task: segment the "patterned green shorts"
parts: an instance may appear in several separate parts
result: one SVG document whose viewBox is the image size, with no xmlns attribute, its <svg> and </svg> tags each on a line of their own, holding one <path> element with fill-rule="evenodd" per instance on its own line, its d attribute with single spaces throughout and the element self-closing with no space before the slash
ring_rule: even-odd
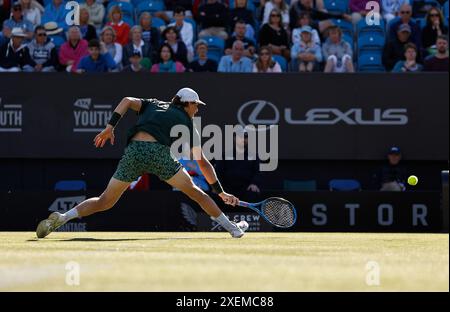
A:
<svg viewBox="0 0 450 312">
<path fill-rule="evenodd" d="M 124 182 L 131 182 L 136 180 L 140 176 L 145 173 L 149 173 L 154 174 L 164 181 L 168 180 L 174 176 L 179 171 L 182 166 L 172 155 L 169 147 L 155 142 L 131 141 L 125 150 L 125 152 L 119 163 L 116 171 L 113 177 Z"/>
</svg>

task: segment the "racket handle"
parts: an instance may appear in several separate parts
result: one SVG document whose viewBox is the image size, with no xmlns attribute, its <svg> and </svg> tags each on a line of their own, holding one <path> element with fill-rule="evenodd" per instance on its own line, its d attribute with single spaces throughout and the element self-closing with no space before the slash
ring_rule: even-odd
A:
<svg viewBox="0 0 450 312">
<path fill-rule="evenodd" d="M 242 207 L 244 207 L 248 208 L 252 205 L 250 203 L 243 201 L 239 201 L 238 205 Z"/>
</svg>

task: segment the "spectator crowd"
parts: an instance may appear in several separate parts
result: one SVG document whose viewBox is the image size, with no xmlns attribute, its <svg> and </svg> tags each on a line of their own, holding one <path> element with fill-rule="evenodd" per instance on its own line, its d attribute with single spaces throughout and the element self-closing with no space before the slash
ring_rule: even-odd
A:
<svg viewBox="0 0 450 312">
<path fill-rule="evenodd" d="M 78 0 L 79 7 L 75 15 L 64 0 L 0 0 L 0 72 L 44 72 L 65 71 L 74 73 L 97 72 L 207 72 L 272 73 L 289 72 L 330 72 L 349 73 L 359 71 L 385 71 L 402 73 L 428 71 L 448 71 L 448 0 L 376 0 L 380 11 L 366 0 L 138 0 L 115 1 L 95 0 Z"/>
</svg>

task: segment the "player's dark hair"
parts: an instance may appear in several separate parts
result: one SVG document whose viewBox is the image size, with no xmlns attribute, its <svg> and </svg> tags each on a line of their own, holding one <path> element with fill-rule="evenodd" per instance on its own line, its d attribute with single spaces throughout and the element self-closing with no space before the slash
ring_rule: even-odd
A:
<svg viewBox="0 0 450 312">
<path fill-rule="evenodd" d="M 181 97 L 177 95 L 175 95 L 172 99 L 171 105 L 175 105 L 183 107 L 187 107 L 189 104 L 188 102 L 183 102 L 181 101 Z"/>
<path fill-rule="evenodd" d="M 184 15 L 185 15 L 185 11 L 184 7 L 180 6 L 177 6 L 174 11 L 174 14 L 180 14 L 180 13 Z"/>
<path fill-rule="evenodd" d="M 91 48 L 100 48 L 100 42 L 96 39 L 91 39 L 88 44 L 88 47 Z"/>
</svg>

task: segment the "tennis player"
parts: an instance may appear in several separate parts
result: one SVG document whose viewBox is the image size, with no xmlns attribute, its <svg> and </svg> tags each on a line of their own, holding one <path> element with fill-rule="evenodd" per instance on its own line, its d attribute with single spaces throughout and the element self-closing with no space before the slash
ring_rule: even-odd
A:
<svg viewBox="0 0 450 312">
<path fill-rule="evenodd" d="M 36 232 L 37 238 L 43 238 L 67 222 L 75 218 L 86 217 L 95 213 L 108 210 L 113 207 L 131 183 L 144 173 L 152 173 L 170 185 L 180 190 L 200 205 L 203 210 L 225 229 L 235 238 L 240 238 L 248 228 L 248 223 L 244 221 L 238 223 L 232 222 L 224 215 L 212 198 L 195 185 L 187 172 L 171 154 L 170 147 L 173 142 L 178 139 L 170 136 L 171 129 L 177 125 L 184 125 L 189 129 L 191 138 L 198 135 L 198 140 L 190 140 L 200 142 L 199 135 L 193 124 L 193 118 L 198 111 L 198 105 L 207 105 L 200 100 L 198 94 L 190 88 L 184 88 L 179 90 L 170 102 L 163 102 L 156 99 L 142 99 L 127 97 L 120 102 L 113 113 L 109 122 L 105 129 L 94 138 L 94 143 L 97 148 L 101 148 L 110 140 L 110 144 L 114 144 L 114 128 L 125 113 L 130 109 L 137 111 L 138 117 L 137 124 L 128 131 L 128 144 L 115 172 L 106 189 L 99 197 L 89 198 L 64 214 L 55 211 L 46 219 L 39 223 Z M 225 203 L 234 206 L 240 201 L 234 196 L 225 192 L 217 178 L 216 172 L 204 155 L 200 146 L 191 145 L 194 155 L 201 155 L 197 161 L 201 171 L 214 192 L 218 194 Z"/>
</svg>

